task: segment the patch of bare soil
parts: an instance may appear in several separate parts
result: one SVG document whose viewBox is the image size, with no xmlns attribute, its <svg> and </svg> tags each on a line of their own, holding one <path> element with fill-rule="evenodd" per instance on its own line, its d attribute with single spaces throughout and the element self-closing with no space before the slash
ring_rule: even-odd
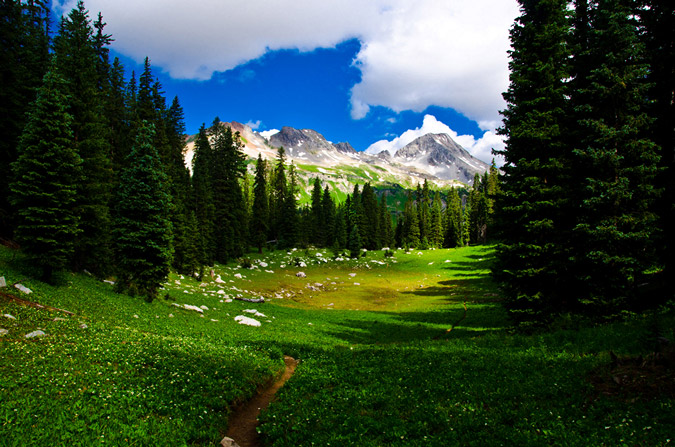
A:
<svg viewBox="0 0 675 447">
<path fill-rule="evenodd" d="M 639 400 L 646 400 L 675 398 L 675 347 L 671 346 L 664 350 L 644 356 L 634 357 L 617 357 L 612 354 L 612 363 L 598 368 L 591 373 L 590 380 L 596 391 L 600 394 L 629 402 L 635 402 Z"/>
<path fill-rule="evenodd" d="M 260 411 L 268 406 L 273 399 L 275 394 L 294 373 L 299 361 L 288 356 L 284 356 L 285 368 L 284 373 L 276 380 L 251 399 L 242 405 L 231 415 L 228 430 L 226 436 L 233 439 L 240 447 L 257 447 L 259 444 L 258 434 L 256 430 L 258 423 L 257 419 Z"/>
</svg>

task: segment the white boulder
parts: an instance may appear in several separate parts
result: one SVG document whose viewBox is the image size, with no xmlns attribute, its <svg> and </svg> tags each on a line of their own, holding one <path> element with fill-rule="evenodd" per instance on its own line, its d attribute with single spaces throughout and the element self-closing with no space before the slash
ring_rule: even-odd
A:
<svg viewBox="0 0 675 447">
<path fill-rule="evenodd" d="M 234 318 L 234 319 L 237 323 L 249 326 L 258 327 L 262 326 L 260 322 L 252 318 L 241 315 L 239 315 Z"/>
</svg>

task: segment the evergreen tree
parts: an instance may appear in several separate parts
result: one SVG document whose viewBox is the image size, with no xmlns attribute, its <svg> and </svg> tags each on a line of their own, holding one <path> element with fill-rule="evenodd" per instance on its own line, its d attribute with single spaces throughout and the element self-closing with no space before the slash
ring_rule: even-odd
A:
<svg viewBox="0 0 675 447">
<path fill-rule="evenodd" d="M 185 135 L 184 112 L 176 96 L 166 113 L 165 122 L 169 152 L 165 167 L 169 182 L 169 191 L 172 198 L 172 209 L 171 214 L 173 233 L 173 266 L 177 271 L 190 274 L 194 272 L 189 260 L 190 254 L 195 249 L 190 245 L 194 243 L 194 239 L 190 233 L 190 215 L 191 211 L 188 205 L 190 190 L 190 175 L 184 161 L 184 153 L 186 148 Z"/>
<path fill-rule="evenodd" d="M 0 1 L 0 78 L 0 136 L 0 211 L 0 237 L 11 238 L 14 224 L 12 218 L 14 211 L 9 201 L 10 193 L 11 166 L 18 156 L 17 150 L 20 137 L 26 125 L 29 109 L 35 100 L 37 91 L 41 87 L 49 62 L 49 11 L 45 1 L 35 0 L 30 2 L 14 1 Z"/>
<path fill-rule="evenodd" d="M 282 206 L 282 222 L 280 237 L 280 243 L 281 247 L 287 248 L 295 246 L 298 240 L 298 230 L 299 224 L 298 219 L 296 195 L 297 189 L 297 176 L 294 164 L 292 162 L 289 168 L 289 177 L 288 188 Z"/>
<path fill-rule="evenodd" d="M 337 249 L 341 249 L 346 248 L 348 239 L 348 227 L 347 220 L 348 222 L 349 195 L 346 202 L 338 207 L 337 210 L 335 220 L 335 236 L 334 247 Z"/>
<path fill-rule="evenodd" d="M 660 162 L 660 172 L 655 185 L 664 192 L 654 207 L 659 218 L 658 225 L 661 234 L 657 242 L 659 258 L 664 267 L 663 278 L 671 278 L 675 271 L 675 128 L 675 100 L 675 32 L 675 10 L 669 0 L 644 0 L 639 14 L 643 21 L 644 32 L 642 36 L 645 43 L 647 60 L 650 65 L 648 79 L 650 88 L 649 95 L 650 103 L 647 110 L 654 121 L 651 131 L 651 139 L 660 146 L 661 153 Z M 666 279 L 664 293 L 658 294 L 663 297 L 672 296 L 673 292 Z"/>
<path fill-rule="evenodd" d="M 254 185 L 254 194 L 251 225 L 251 231 L 250 229 L 252 243 L 258 248 L 258 252 L 262 254 L 262 248 L 267 240 L 269 217 L 267 186 L 267 169 L 265 160 L 259 155 L 256 166 Z"/>
<path fill-rule="evenodd" d="M 569 61 L 567 0 L 548 0 L 542 1 L 520 0 L 521 14 L 511 30 L 510 86 L 504 97 L 507 102 L 501 134 L 506 135 L 506 150 L 498 152 L 504 155 L 503 180 L 497 219 L 501 240 L 497 250 L 493 272 L 502 285 L 506 297 L 505 304 L 512 317 L 519 321 L 546 319 L 551 311 L 570 296 L 565 271 L 568 257 L 563 243 L 569 238 L 572 214 L 566 189 L 569 185 L 570 151 L 565 140 L 568 111 L 566 80 L 569 76 L 568 65 Z"/>
<path fill-rule="evenodd" d="M 67 98 L 64 93 L 65 83 L 57 74 L 50 70 L 46 74 L 36 100 L 31 108 L 27 123 L 19 143 L 18 158 L 12 165 L 11 201 L 17 212 L 16 217 L 17 221 L 16 236 L 24 251 L 42 271 L 44 281 L 50 281 L 54 270 L 64 268 L 72 260 L 75 239 L 78 233 L 78 218 L 75 208 L 81 161 L 76 151 L 70 126 L 71 118 L 67 111 Z"/>
<path fill-rule="evenodd" d="M 448 195 L 445 217 L 444 247 L 451 248 L 459 247 L 463 245 L 462 214 L 462 208 L 461 199 L 456 188 L 451 188 L 451 189 Z"/>
<path fill-rule="evenodd" d="M 277 163 L 272 176 L 269 204 L 270 220 L 270 237 L 278 242 L 285 223 L 283 217 L 283 205 L 286 199 L 287 189 L 287 184 L 285 170 L 285 151 L 283 147 L 279 147 L 277 154 Z"/>
<path fill-rule="evenodd" d="M 443 229 L 442 220 L 441 197 L 440 192 L 436 191 L 430 213 L 429 228 L 429 241 L 431 246 L 437 248 L 442 247 L 443 243 Z"/>
<path fill-rule="evenodd" d="M 76 243 L 74 263 L 77 269 L 85 268 L 102 276 L 110 270 L 111 253 L 109 203 L 111 198 L 112 178 L 112 170 L 109 157 L 110 150 L 108 132 L 109 128 L 105 120 L 103 93 L 100 88 L 100 76 L 97 69 L 100 65 L 90 19 L 82 1 L 80 0 L 68 16 L 61 20 L 58 35 L 54 40 L 54 51 L 56 55 L 56 69 L 66 82 L 69 108 L 69 112 L 73 117 L 72 128 L 77 151 L 82 161 L 82 180 L 79 184 L 78 197 L 78 209 L 81 232 Z"/>
<path fill-rule="evenodd" d="M 156 297 L 158 289 L 168 276 L 171 259 L 171 222 L 169 216 L 171 201 L 168 191 L 168 180 L 156 150 L 152 145 L 153 137 L 153 127 L 146 122 L 142 122 L 136 139 L 136 143 L 130 152 L 126 167 L 121 174 L 121 180 L 116 190 L 113 231 L 116 248 L 117 281 L 116 290 L 120 292 L 143 295 L 147 301 L 151 301 Z"/>
<path fill-rule="evenodd" d="M 221 263 L 225 263 L 229 260 L 240 256 L 244 253 L 243 227 L 245 223 L 243 195 L 239 182 L 246 170 L 245 158 L 241 150 L 240 139 L 238 133 L 233 136 L 231 127 L 217 124 L 215 130 L 213 152 L 213 162 L 211 176 L 213 192 L 214 216 L 215 260 Z"/>
<path fill-rule="evenodd" d="M 195 142 L 193 160 L 192 191 L 193 189 L 192 204 L 197 224 L 199 238 L 198 245 L 198 252 L 201 256 L 198 261 L 202 265 L 212 265 L 215 260 L 215 241 L 214 237 L 215 225 L 215 209 L 213 201 L 213 193 L 211 175 L 211 171 L 213 163 L 213 153 L 205 126 L 201 125 Z"/>
<path fill-rule="evenodd" d="M 402 230 L 402 243 L 405 248 L 414 248 L 419 247 L 421 242 L 420 237 L 420 230 L 418 212 L 414 205 L 414 201 L 410 192 L 408 198 L 405 204 L 403 217 Z"/>
<path fill-rule="evenodd" d="M 387 193 L 385 192 L 381 198 L 379 208 L 379 217 L 381 232 L 381 244 L 386 247 L 393 247 L 395 243 L 394 238 L 394 231 L 392 227 L 392 219 L 387 206 Z"/>
<path fill-rule="evenodd" d="M 632 0 L 603 0 L 589 8 L 588 54 L 581 53 L 581 61 L 594 63 L 586 78 L 575 92 L 574 101 L 577 121 L 575 173 L 580 179 L 578 220 L 574 230 L 573 265 L 577 276 L 576 290 L 587 312 L 601 315 L 614 314 L 635 304 L 630 299 L 641 279 L 642 272 L 653 265 L 651 243 L 655 219 L 649 208 L 655 197 L 654 182 L 658 158 L 656 145 L 646 137 L 650 121 L 646 114 L 647 86 L 644 80 L 648 73 L 642 46 L 638 39 Z"/>
<path fill-rule="evenodd" d="M 330 193 L 328 186 L 326 186 L 323 192 L 321 204 L 321 220 L 323 228 L 324 237 L 323 244 L 324 247 L 331 247 L 335 245 L 336 235 L 336 225 L 335 206 Z"/>
<path fill-rule="evenodd" d="M 365 230 L 365 237 L 362 241 L 364 247 L 370 250 L 378 249 L 382 247 L 381 240 L 381 234 L 377 198 L 370 183 L 366 183 L 363 187 L 361 194 L 361 208 L 363 215 L 363 219 L 362 224 Z"/>
<path fill-rule="evenodd" d="M 318 246 L 323 246 L 325 237 L 322 219 L 322 191 L 321 182 L 317 176 L 313 182 L 313 186 L 311 198 L 311 209 L 308 232 L 311 236 L 309 242 Z"/>
</svg>

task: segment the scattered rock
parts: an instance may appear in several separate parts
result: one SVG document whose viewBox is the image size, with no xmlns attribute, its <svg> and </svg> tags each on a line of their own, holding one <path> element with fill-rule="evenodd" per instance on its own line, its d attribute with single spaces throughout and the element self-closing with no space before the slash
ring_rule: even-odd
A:
<svg viewBox="0 0 675 447">
<path fill-rule="evenodd" d="M 215 282 L 218 283 L 225 283 L 224 279 L 223 281 L 220 275 L 219 275 L 215 278 Z"/>
<path fill-rule="evenodd" d="M 208 311 L 209 309 L 207 306 L 203 305 L 199 307 L 203 310 L 204 310 Z"/>
<path fill-rule="evenodd" d="M 306 268 L 307 266 L 305 262 L 302 261 L 298 263 L 298 267 L 302 268 Z"/>
<path fill-rule="evenodd" d="M 349 273 L 349 276 L 352 277 L 352 278 L 356 276 L 356 273 Z"/>
<path fill-rule="evenodd" d="M 453 261 L 450 260 L 445 260 L 445 263 L 449 263 Z"/>
<path fill-rule="evenodd" d="M 433 262 L 429 262 L 428 265 L 432 265 L 435 263 Z"/>
<path fill-rule="evenodd" d="M 356 282 L 354 282 L 355 287 L 356 286 L 360 286 L 360 283 Z"/>
<path fill-rule="evenodd" d="M 237 323 L 250 326 L 257 327 L 261 326 L 260 322 L 252 318 L 241 315 L 239 315 L 234 318 L 234 319 Z"/>
<path fill-rule="evenodd" d="M 305 278 L 306 276 L 307 275 L 303 272 L 297 272 L 296 275 L 296 277 L 301 278 Z"/>
<path fill-rule="evenodd" d="M 263 314 L 254 309 L 246 309 L 241 312 L 244 312 L 253 314 L 258 317 L 265 317 L 267 316 Z"/>
<path fill-rule="evenodd" d="M 26 294 L 31 294 L 32 292 L 32 290 L 19 283 L 17 283 L 16 285 L 15 283 L 15 288 Z"/>
<path fill-rule="evenodd" d="M 242 275 L 240 273 L 236 273 L 234 276 L 235 278 L 242 279 Z"/>
<path fill-rule="evenodd" d="M 263 261 L 259 262 L 259 265 L 264 268 L 269 266 L 268 265 L 266 262 L 261 262 Z"/>
<path fill-rule="evenodd" d="M 68 320 L 60 317 L 55 317 L 52 321 L 56 322 L 57 321 L 66 321 Z"/>
<path fill-rule="evenodd" d="M 3 288 L 7 286 L 6 281 L 4 276 L 1 276 L 0 279 L 0 288 Z"/>
<path fill-rule="evenodd" d="M 187 310 L 192 310 L 196 311 L 200 313 L 203 313 L 203 309 L 193 305 L 185 304 L 184 303 L 183 308 Z"/>
<path fill-rule="evenodd" d="M 3 316 L 9 319 L 16 320 L 16 317 L 15 317 L 10 314 L 4 314 Z"/>
<path fill-rule="evenodd" d="M 220 445 L 223 447 L 240 447 L 233 439 L 228 437 L 224 437 L 220 442 Z"/>
<path fill-rule="evenodd" d="M 42 337 L 46 336 L 45 332 L 41 330 L 37 330 L 25 335 L 25 338 L 31 338 Z"/>
<path fill-rule="evenodd" d="M 169 314 L 168 316 L 169 318 L 173 318 L 175 316 L 173 314 Z"/>
<path fill-rule="evenodd" d="M 110 280 L 103 280 L 103 282 L 111 285 L 115 285 L 115 282 Z"/>
<path fill-rule="evenodd" d="M 265 302 L 264 298 L 243 298 L 239 297 L 241 298 L 235 298 L 241 301 L 249 302 L 254 303 L 263 303 Z M 225 302 L 229 302 L 231 301 L 227 301 Z"/>
<path fill-rule="evenodd" d="M 87 324 L 83 323 L 79 325 L 79 328 L 83 329 L 87 329 L 88 328 Z"/>
<path fill-rule="evenodd" d="M 4 335 L 8 334 L 9 331 L 7 329 L 1 328 L 0 329 L 0 336 L 4 336 Z"/>
<path fill-rule="evenodd" d="M 133 317 L 134 318 L 138 319 L 140 317 L 138 315 L 134 314 Z"/>
<path fill-rule="evenodd" d="M 274 271 L 272 270 L 265 270 L 266 273 L 274 274 Z"/>
</svg>

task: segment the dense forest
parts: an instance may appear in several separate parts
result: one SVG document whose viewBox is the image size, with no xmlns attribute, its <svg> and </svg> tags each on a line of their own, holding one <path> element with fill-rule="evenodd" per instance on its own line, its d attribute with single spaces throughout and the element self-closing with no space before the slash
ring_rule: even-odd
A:
<svg viewBox="0 0 675 447">
<path fill-rule="evenodd" d="M 155 298 L 170 269 L 201 277 L 206 266 L 244 258 L 248 251 L 303 246 L 327 247 L 357 258 L 363 249 L 452 247 L 498 241 L 494 276 L 500 281 L 510 315 L 521 324 L 546 323 L 563 314 L 604 318 L 662 303 L 668 298 L 664 279 L 673 268 L 673 200 L 675 53 L 673 8 L 667 1 L 520 0 L 522 14 L 511 29 L 511 80 L 501 133 L 506 137 L 505 166 L 477 176 L 468 191 L 432 191 L 426 182 L 410 192 L 401 214 L 369 183 L 357 185 L 342 204 L 318 178 L 314 181 L 310 203 L 298 204 L 296 169 L 279 147 L 276 160 L 257 159 L 254 172 L 249 174 L 239 135 L 216 119 L 196 136 L 192 171 L 184 163 L 186 140 L 183 110 L 177 97 L 168 102 L 147 58 L 142 73 L 128 75 L 118 59 L 110 60 L 109 45 L 113 41 L 100 14 L 93 21 L 82 1 L 52 31 L 46 1 L 1 1 L 0 95 L 2 99 L 0 182 L 0 235 L 6 244 L 17 244 L 41 269 L 43 279 L 50 281 L 55 270 L 87 271 L 99 277 L 116 276 L 118 291 Z"/>
<path fill-rule="evenodd" d="M 671 2 L 656 0 L 575 0 L 520 0 L 521 14 L 511 30 L 510 86 L 504 97 L 507 102 L 501 133 L 506 137 L 501 193 L 496 218 L 500 241 L 494 271 L 502 286 L 511 316 L 522 323 L 545 323 L 561 315 L 583 315 L 601 319 L 654 306 L 674 295 L 666 280 L 673 270 L 673 210 L 675 126 L 674 94 L 675 90 L 675 11 Z"/>
</svg>

